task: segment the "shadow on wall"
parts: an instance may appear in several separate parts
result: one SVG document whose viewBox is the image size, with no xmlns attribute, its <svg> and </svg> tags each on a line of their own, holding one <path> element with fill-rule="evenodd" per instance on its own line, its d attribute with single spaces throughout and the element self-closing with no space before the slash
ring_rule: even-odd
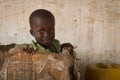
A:
<svg viewBox="0 0 120 80">
<path fill-rule="evenodd" d="M 5 52 L 10 51 L 8 50 L 15 47 L 15 43 L 11 43 L 13 44 L 5 45 L 0 45 L 0 51 L 1 51 Z"/>
</svg>

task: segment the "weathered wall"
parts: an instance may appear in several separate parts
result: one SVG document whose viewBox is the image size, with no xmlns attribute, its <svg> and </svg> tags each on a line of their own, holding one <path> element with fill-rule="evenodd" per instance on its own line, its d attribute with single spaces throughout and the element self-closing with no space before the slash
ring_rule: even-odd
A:
<svg viewBox="0 0 120 80">
<path fill-rule="evenodd" d="M 30 43 L 33 38 L 29 33 L 29 27 L 28 20 L 30 13 L 36 9 L 42 8 L 50 10 L 55 16 L 56 20 L 56 38 L 60 40 L 62 42 L 60 43 L 66 42 L 70 42 L 74 45 L 78 47 L 74 50 L 76 50 L 78 57 L 80 57 L 81 58 L 80 65 L 81 72 L 84 72 L 84 67 L 85 69 L 86 64 L 100 62 L 111 63 L 113 62 L 120 63 L 120 36 L 119 38 L 120 32 L 120 0 L 0 0 L 0 43 L 2 44 L 17 43 Z"/>
</svg>

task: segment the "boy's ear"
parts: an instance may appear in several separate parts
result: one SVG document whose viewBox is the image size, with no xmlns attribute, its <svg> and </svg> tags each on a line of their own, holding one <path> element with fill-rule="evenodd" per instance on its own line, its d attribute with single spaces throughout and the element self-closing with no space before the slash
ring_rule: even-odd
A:
<svg viewBox="0 0 120 80">
<path fill-rule="evenodd" d="M 30 33 L 33 37 L 34 35 L 32 29 L 30 29 Z"/>
</svg>

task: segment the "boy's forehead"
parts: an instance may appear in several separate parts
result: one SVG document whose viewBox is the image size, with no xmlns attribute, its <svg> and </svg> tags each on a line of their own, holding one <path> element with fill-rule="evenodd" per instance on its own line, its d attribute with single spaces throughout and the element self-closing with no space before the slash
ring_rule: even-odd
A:
<svg viewBox="0 0 120 80">
<path fill-rule="evenodd" d="M 40 28 L 40 25 L 44 25 L 51 26 L 51 24 L 54 28 L 54 23 L 53 22 L 50 18 L 38 17 L 34 17 L 32 20 L 32 28 L 36 28 L 36 27 L 38 24 Z"/>
<path fill-rule="evenodd" d="M 43 18 L 39 17 L 34 17 L 32 21 L 32 23 L 36 24 L 40 24 L 43 20 Z"/>
<path fill-rule="evenodd" d="M 32 22 L 35 23 L 41 23 L 46 22 L 49 23 L 47 22 L 53 23 L 52 19 L 48 17 L 33 17 Z"/>
</svg>

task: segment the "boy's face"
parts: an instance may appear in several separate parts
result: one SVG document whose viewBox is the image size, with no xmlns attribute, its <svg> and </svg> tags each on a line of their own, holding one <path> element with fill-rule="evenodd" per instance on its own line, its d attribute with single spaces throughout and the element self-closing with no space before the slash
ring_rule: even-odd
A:
<svg viewBox="0 0 120 80">
<path fill-rule="evenodd" d="M 32 27 L 30 31 L 32 35 L 33 35 L 38 43 L 44 46 L 48 46 L 51 45 L 52 41 L 53 41 L 55 36 L 55 32 L 54 25 L 52 20 L 48 18 L 34 17 L 32 21 L 32 23 L 31 27 Z"/>
</svg>

